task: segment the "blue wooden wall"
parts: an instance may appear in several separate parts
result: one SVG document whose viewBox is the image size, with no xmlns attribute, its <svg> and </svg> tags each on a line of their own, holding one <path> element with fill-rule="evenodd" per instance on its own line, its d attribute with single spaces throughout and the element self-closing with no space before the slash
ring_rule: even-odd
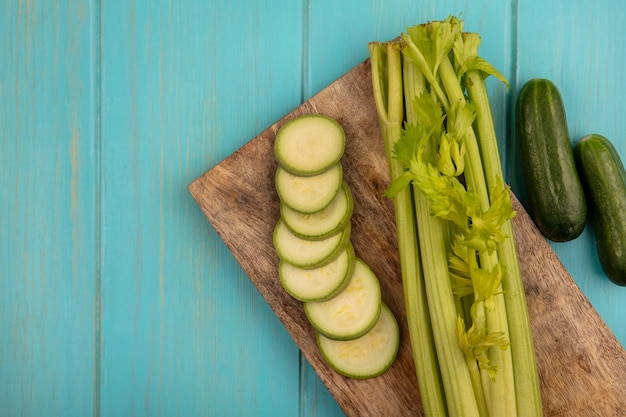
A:
<svg viewBox="0 0 626 417">
<path fill-rule="evenodd" d="M 492 105 L 510 182 L 523 201 L 511 116 L 516 93 L 530 77 L 549 77 L 559 86 L 565 102 L 573 141 L 588 133 L 600 133 L 611 139 L 626 159 L 625 110 L 622 101 L 626 91 L 626 52 L 620 34 L 626 23 L 626 13 L 622 0 L 508 0 L 504 2 L 444 0 L 231 0 L 55 0 L 3 0 L 0 5 L 0 416 L 220 416 L 342 416 L 341 411 L 288 335 L 195 204 L 185 186 L 304 101 L 367 57 L 367 41 L 392 39 L 410 25 L 461 13 L 467 29 L 482 34 L 481 53 L 511 80 L 511 90 L 491 82 Z M 626 290 L 609 283 L 600 270 L 590 229 L 577 241 L 552 245 L 578 284 L 621 341 L 626 345 Z"/>
</svg>

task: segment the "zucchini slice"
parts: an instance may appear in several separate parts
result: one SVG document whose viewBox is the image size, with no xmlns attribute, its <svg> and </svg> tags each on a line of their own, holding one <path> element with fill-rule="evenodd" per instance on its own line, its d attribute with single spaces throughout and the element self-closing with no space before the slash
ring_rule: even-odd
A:
<svg viewBox="0 0 626 417">
<path fill-rule="evenodd" d="M 277 193 L 282 203 L 288 207 L 298 212 L 308 214 L 320 211 L 328 206 L 336 196 L 342 186 L 343 180 L 343 169 L 341 163 L 337 163 L 318 175 L 310 176 L 306 176 L 294 175 L 280 166 L 277 167 L 275 178 L 275 182 Z"/>
<path fill-rule="evenodd" d="M 321 240 L 315 240 L 303 239 L 293 234 L 287 227 L 282 219 L 279 219 L 275 227 L 273 235 L 273 240 L 274 246 L 280 260 L 301 268 L 316 268 L 324 265 L 335 259 L 345 248 L 350 241 L 351 231 L 351 225 L 349 224 L 340 232 L 325 239 Z"/>
<path fill-rule="evenodd" d="M 341 341 L 330 339 L 318 333 L 317 338 L 317 343 L 321 353 L 327 363 L 337 372 L 347 377 L 358 379 L 372 378 L 382 374 L 391 366 L 397 355 L 399 347 L 399 328 L 396 318 L 386 305 L 382 304 L 379 318 L 373 328 L 361 337 L 353 340 Z"/>
<path fill-rule="evenodd" d="M 306 269 L 295 266 L 283 261 L 279 262 L 279 277 L 283 288 L 293 297 L 298 300 L 303 302 L 324 301 L 333 297 L 343 290 L 348 284 L 352 275 L 356 261 L 354 249 L 350 242 L 341 253 L 334 260 L 327 264 L 317 268 Z"/>
<path fill-rule="evenodd" d="M 274 154 L 278 163 L 293 174 L 306 176 L 320 174 L 338 162 L 343 155 L 345 149 L 346 135 L 340 124 L 332 118 L 318 114 L 309 114 L 294 118 L 281 127 L 277 133 L 274 145 Z"/>
<path fill-rule="evenodd" d="M 334 297 L 326 301 L 304 303 L 305 314 L 312 325 L 317 331 L 328 338 L 336 340 L 348 340 L 360 337 L 370 330 L 377 322 L 381 308 L 381 290 L 379 280 L 370 268 L 364 261 L 357 257 L 353 273 L 349 283 L 344 290 Z"/>
<path fill-rule="evenodd" d="M 280 204 L 281 216 L 286 225 L 295 235 L 305 239 L 310 239 L 317 240 L 324 239 L 342 230 L 350 221 L 353 211 L 353 197 L 350 188 L 344 180 L 341 189 L 330 204 L 319 212 L 308 214 L 295 211 L 284 204 Z"/>
</svg>

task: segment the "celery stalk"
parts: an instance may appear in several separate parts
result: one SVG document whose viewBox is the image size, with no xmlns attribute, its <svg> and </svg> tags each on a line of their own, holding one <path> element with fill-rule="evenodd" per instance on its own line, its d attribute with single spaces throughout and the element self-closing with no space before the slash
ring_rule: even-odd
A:
<svg viewBox="0 0 626 417">
<path fill-rule="evenodd" d="M 451 416 L 479 415 L 480 394 L 469 388 L 473 386 L 470 370 L 465 366 L 466 360 L 458 344 L 457 321 L 458 314 L 452 290 L 448 267 L 447 254 L 450 245 L 448 228 L 445 222 L 430 215 L 429 203 L 426 197 L 414 186 L 413 191 L 419 243 L 421 248 L 421 257 L 425 280 L 425 286 L 436 348 L 449 412 Z M 411 118 L 413 114 L 412 105 L 414 99 L 426 90 L 422 88 L 416 89 L 411 85 L 421 73 L 416 64 L 405 58 L 405 99 L 407 110 L 407 123 L 416 123 Z"/>
<path fill-rule="evenodd" d="M 504 352 L 495 346 L 489 350 L 490 361 L 499 368 L 498 375 L 494 382 L 490 384 L 489 377 L 485 377 L 486 392 L 491 391 L 490 397 L 498 400 L 488 401 L 488 407 L 491 415 L 504 416 L 515 416 L 516 400 L 513 368 L 510 348 Z M 485 172 L 485 166 L 494 161 L 483 161 L 476 135 L 473 128 L 469 128 L 464 136 L 467 153 L 465 173 L 468 189 L 473 191 L 480 196 L 483 210 L 487 210 L 491 204 L 489 198 L 489 187 L 486 181 Z M 451 103 L 467 101 L 462 88 L 450 59 L 445 58 L 440 65 L 440 76 Z M 509 331 L 508 327 L 507 314 L 502 291 L 495 295 L 496 308 L 486 310 L 486 326 L 490 332 L 502 332 L 508 336 Z M 482 267 L 487 268 L 493 268 L 498 262 L 497 253 L 491 254 L 483 253 L 480 257 Z M 476 112 L 482 111 L 480 106 L 485 104 L 470 101 L 474 106 Z"/>
<path fill-rule="evenodd" d="M 453 296 L 447 264 L 447 249 L 450 245 L 446 236 L 450 235 L 444 222 L 431 216 L 427 199 L 413 186 L 415 218 L 417 223 L 417 233 L 419 241 L 424 275 L 424 283 L 432 325 L 434 341 L 441 371 L 448 409 L 451 416 L 480 415 L 478 411 L 480 394 L 466 388 L 472 386 L 472 377 L 469 369 L 461 364 L 466 362 L 462 352 L 458 347 L 458 340 L 455 331 L 457 312 L 456 304 Z M 412 110 L 413 100 L 421 94 L 426 92 L 423 73 L 413 61 L 404 58 L 404 94 L 407 111 L 407 123 L 411 124 L 417 122 L 411 118 L 415 114 Z M 402 192 L 412 189 L 406 187 Z"/>
<path fill-rule="evenodd" d="M 427 415 L 498 417 L 541 416 L 542 410 L 533 342 L 510 218 L 514 217 L 509 192 L 504 183 L 484 80 L 487 75 L 494 75 L 506 84 L 506 79 L 477 54 L 480 36 L 463 32 L 463 21 L 451 16 L 447 20 L 410 27 L 396 42 L 370 44 L 374 96 L 384 140 L 391 181 L 386 196 L 394 198 L 398 240 L 409 329 L 418 381 L 424 400 L 441 410 L 439 415 L 425 410 Z M 426 392 L 426 385 L 437 386 L 438 393 Z"/>
<path fill-rule="evenodd" d="M 398 245 L 408 327 L 417 378 L 423 407 L 426 415 L 436 417 L 447 417 L 440 373 L 436 356 L 421 267 L 414 213 L 414 205 L 410 189 L 406 188 L 394 198 L 394 206 Z M 391 42 L 386 43 L 370 43 L 369 48 L 372 70 L 373 90 L 391 178 L 397 178 L 404 169 L 392 158 L 393 147 L 401 133 L 403 120 L 403 99 L 401 58 L 399 48 Z"/>
<path fill-rule="evenodd" d="M 457 314 L 447 267 L 447 250 L 446 237 L 448 233 L 445 221 L 431 216 L 428 208 L 429 203 L 426 197 L 415 188 L 414 193 L 419 242 L 422 249 L 421 255 L 424 274 L 426 278 L 425 284 L 435 344 L 439 361 L 448 408 L 449 416 L 480 416 L 476 394 L 473 389 L 472 379 L 463 353 L 459 346 L 457 326 Z"/>
<path fill-rule="evenodd" d="M 512 349 L 513 362 L 518 416 L 537 416 L 542 414 L 542 405 L 536 359 L 529 318 L 521 274 L 519 266 L 511 222 L 507 221 L 503 226 L 504 232 L 511 237 L 498 245 L 498 249 L 503 262 L 507 267 L 507 273 L 503 279 L 503 288 L 506 294 L 505 301 L 507 310 L 512 313 L 507 315 Z M 469 70 L 465 76 L 467 89 L 470 100 L 476 103 L 476 123 L 483 161 L 485 161 L 485 173 L 488 185 L 493 186 L 504 178 L 498 148 L 498 144 L 483 73 L 478 70 Z"/>
</svg>

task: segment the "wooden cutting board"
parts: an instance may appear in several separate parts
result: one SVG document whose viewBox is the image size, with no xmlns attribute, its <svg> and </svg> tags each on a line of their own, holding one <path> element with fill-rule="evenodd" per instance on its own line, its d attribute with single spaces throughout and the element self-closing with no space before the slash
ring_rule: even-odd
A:
<svg viewBox="0 0 626 417">
<path fill-rule="evenodd" d="M 219 235 L 286 328 L 347 416 L 421 416 L 423 412 L 413 366 L 407 331 L 392 202 L 383 197 L 389 178 L 371 87 L 370 60 L 366 60 L 276 123 L 189 185 L 190 192 Z M 383 299 L 399 319 L 402 335 L 398 358 L 389 371 L 379 377 L 366 380 L 354 380 L 337 375 L 323 360 L 316 346 L 314 333 L 303 312 L 302 304 L 289 296 L 282 288 L 277 277 L 278 259 L 272 244 L 272 232 L 279 215 L 279 202 L 274 186 L 275 161 L 273 157 L 273 143 L 276 132 L 287 120 L 305 113 L 323 113 L 338 120 L 347 133 L 346 152 L 342 160 L 345 178 L 351 187 L 355 198 L 352 239 L 357 255 L 370 265 L 380 279 Z M 515 209 L 518 213 L 513 222 L 537 355 L 545 416 L 626 416 L 626 352 L 582 293 L 518 201 L 514 199 Z"/>
</svg>

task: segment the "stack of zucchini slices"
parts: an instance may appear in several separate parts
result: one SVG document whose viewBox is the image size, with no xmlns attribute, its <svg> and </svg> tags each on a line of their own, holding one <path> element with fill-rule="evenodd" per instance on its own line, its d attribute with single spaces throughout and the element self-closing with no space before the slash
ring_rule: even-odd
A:
<svg viewBox="0 0 626 417">
<path fill-rule="evenodd" d="M 344 178 L 341 160 L 345 150 L 346 136 L 342 127 L 335 119 L 319 114 L 306 114 L 292 119 L 281 127 L 275 138 L 274 154 L 278 164 L 275 177 L 276 190 L 280 200 L 280 217 L 274 229 L 273 242 L 279 258 L 279 276 L 282 287 L 293 297 L 303 303 L 305 314 L 316 332 L 318 346 L 323 357 L 331 367 L 344 376 L 361 379 L 375 377 L 386 371 L 394 361 L 399 348 L 399 330 L 397 321 L 387 306 L 382 301 L 379 279 L 366 263 L 356 255 L 351 240 L 351 219 L 353 211 L 353 197 L 350 187 Z"/>
</svg>

